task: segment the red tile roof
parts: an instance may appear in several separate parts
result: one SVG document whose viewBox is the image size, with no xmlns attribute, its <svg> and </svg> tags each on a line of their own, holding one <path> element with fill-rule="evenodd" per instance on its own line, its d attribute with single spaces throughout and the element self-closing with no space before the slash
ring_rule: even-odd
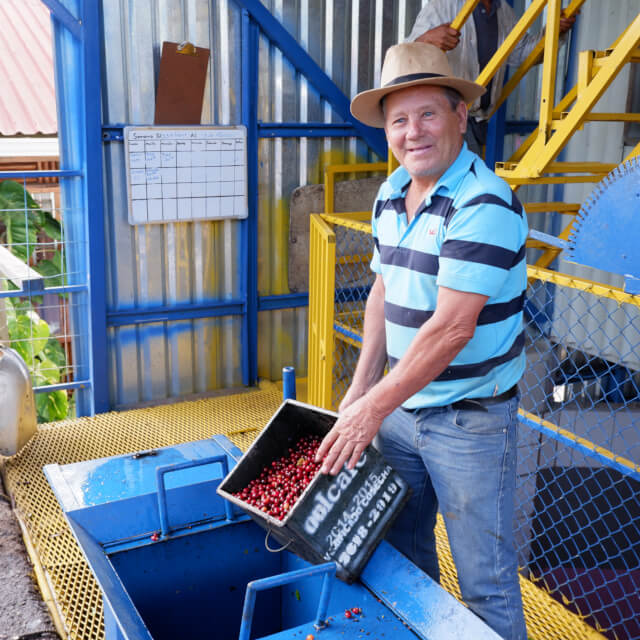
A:
<svg viewBox="0 0 640 640">
<path fill-rule="evenodd" d="M 20 134 L 28 135 L 57 133 L 57 126 L 52 47 L 52 31 L 49 11 L 40 0 L 1 0 L 0 5 L 0 135 L 10 136 Z"/>
</svg>

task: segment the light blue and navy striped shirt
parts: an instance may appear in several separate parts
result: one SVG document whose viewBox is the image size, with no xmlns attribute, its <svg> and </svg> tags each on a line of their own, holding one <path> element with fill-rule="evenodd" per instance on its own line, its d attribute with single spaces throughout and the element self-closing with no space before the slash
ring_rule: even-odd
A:
<svg viewBox="0 0 640 640">
<path fill-rule="evenodd" d="M 489 299 L 480 313 L 474 335 L 441 375 L 402 404 L 406 408 L 443 406 L 464 398 L 485 397 L 500 394 L 516 384 L 524 370 L 525 363 L 522 313 L 527 282 L 525 243 L 528 231 L 527 219 L 522 206 L 506 182 L 494 174 L 477 155 L 469 151 L 465 142 L 458 157 L 441 177 L 408 226 L 404 197 L 411 179 L 404 167 L 398 168 L 381 186 L 373 209 L 372 232 L 375 246 L 371 266 L 373 271 L 382 275 L 385 287 L 385 319 L 388 360 L 391 367 L 402 357 L 420 327 L 435 311 L 439 286 L 486 295 Z"/>
</svg>

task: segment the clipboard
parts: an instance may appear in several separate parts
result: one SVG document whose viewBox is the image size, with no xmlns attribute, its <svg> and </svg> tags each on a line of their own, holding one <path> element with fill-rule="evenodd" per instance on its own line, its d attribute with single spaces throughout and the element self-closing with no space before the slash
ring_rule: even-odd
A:
<svg viewBox="0 0 640 640">
<path fill-rule="evenodd" d="M 209 57 L 209 49 L 197 47 L 187 42 L 182 44 L 164 41 L 162 47 L 160 66 L 156 96 L 154 123 L 158 125 L 167 124 L 200 124 Z"/>
</svg>

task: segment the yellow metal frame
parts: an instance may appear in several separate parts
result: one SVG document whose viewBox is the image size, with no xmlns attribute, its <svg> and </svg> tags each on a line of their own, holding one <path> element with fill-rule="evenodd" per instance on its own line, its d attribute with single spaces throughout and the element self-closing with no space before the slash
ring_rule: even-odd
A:
<svg viewBox="0 0 640 640">
<path fill-rule="evenodd" d="M 343 314 L 336 314 L 334 310 L 335 280 L 335 226 L 343 226 L 363 231 L 369 230 L 370 225 L 362 220 L 368 219 L 368 211 L 355 214 L 317 214 L 312 216 L 312 236 L 317 239 L 312 242 L 311 273 L 323 268 L 327 273 L 327 277 L 311 277 L 309 314 L 315 324 L 315 336 L 310 326 L 309 351 L 309 402 L 332 409 L 333 397 L 332 389 L 333 359 L 337 356 L 333 346 L 338 340 L 359 349 L 362 344 L 335 329 L 341 327 L 352 334 L 361 335 L 361 329 L 343 320 Z M 581 616 L 573 614 L 549 597 L 542 582 L 520 576 L 520 581 L 529 635 L 537 640 L 562 640 L 590 638 L 602 640 L 603 636 L 585 623 Z M 528 276 L 530 280 L 546 281 L 614 300 L 619 304 L 632 304 L 640 308 L 640 296 L 633 296 L 618 288 L 556 272 L 537 266 L 528 266 Z M 451 593 L 460 599 L 455 569 L 451 558 L 443 523 L 439 518 L 436 528 L 438 553 L 443 569 L 442 584 Z M 640 471 L 640 467 L 633 462 L 536 416 L 521 410 L 522 415 L 635 471 Z M 564 213 L 575 213 L 580 205 L 567 203 L 533 203 L 526 206 L 530 212 L 557 211 Z M 316 241 L 325 241 L 329 246 L 324 250 L 313 246 Z M 331 287 L 321 292 L 313 291 L 314 285 Z M 364 256 L 358 253 L 355 258 L 362 260 Z M 315 366 L 321 367 L 322 371 L 314 371 Z M 314 305 L 323 305 L 315 310 Z M 322 342 L 318 337 L 322 332 Z"/>
<path fill-rule="evenodd" d="M 450 24 L 450 27 L 454 29 L 459 31 L 470 16 L 479 2 L 479 0 L 468 0 L 463 6 L 458 14 Z"/>
<path fill-rule="evenodd" d="M 333 213 L 335 208 L 335 178 L 336 174 L 353 173 L 365 173 L 388 172 L 389 162 L 380 162 L 378 163 L 358 163 L 350 164 L 330 165 L 325 168 L 324 177 L 324 213 Z"/>
<path fill-rule="evenodd" d="M 331 406 L 333 365 L 333 338 L 336 242 L 336 237 L 332 227 L 318 214 L 311 214 L 310 219 L 309 291 L 308 372 L 308 400 L 310 404 L 325 407 Z"/>
<path fill-rule="evenodd" d="M 544 281 L 553 283 L 570 288 L 591 293 L 599 297 L 608 298 L 614 300 L 619 304 L 630 304 L 640 308 L 640 295 L 633 295 L 626 292 L 620 288 L 602 284 L 597 282 L 554 271 L 534 265 L 528 265 L 527 270 L 529 279 Z"/>
<path fill-rule="evenodd" d="M 547 178 L 543 176 L 573 134 L 589 119 L 593 107 L 626 63 L 638 56 L 637 48 L 640 43 L 640 13 L 616 41 L 611 49 L 601 52 L 581 52 L 579 59 L 578 83 L 555 108 L 551 108 L 552 86 L 548 69 L 556 66 L 555 52 L 545 50 L 544 71 L 547 75 L 543 81 L 543 94 L 541 108 L 541 125 L 527 140 L 523 146 L 512 159 L 518 162 L 517 166 L 510 168 L 497 168 L 495 172 L 506 180 L 517 190 L 518 185 L 539 182 L 557 182 L 557 178 Z M 592 181 L 593 176 L 580 176 L 569 179 L 565 177 L 559 181 Z M 562 114 L 561 119 L 555 119 L 553 114 Z M 549 135 L 552 127 L 555 131 L 553 135 Z M 567 111 L 567 107 L 572 103 L 573 107 Z M 556 3 L 560 0 L 548 0 Z"/>
<path fill-rule="evenodd" d="M 370 224 L 371 214 L 370 210 L 363 212 L 352 212 L 344 213 L 320 214 L 323 220 L 332 224 L 336 224 L 359 231 L 367 232 L 371 232 L 371 222 Z"/>
<path fill-rule="evenodd" d="M 518 413 L 529 420 L 538 424 L 572 441 L 581 445 L 598 454 L 603 456 L 610 460 L 620 464 L 637 473 L 640 473 L 640 466 L 632 461 L 616 454 L 609 450 L 596 444 L 591 441 L 577 435 L 576 434 L 523 409 L 519 409 Z"/>
<path fill-rule="evenodd" d="M 518 85 L 521 80 L 532 67 L 537 64 L 545 49 L 545 40 L 541 39 L 529 55 L 504 86 L 493 111 L 490 117 L 492 117 L 500 107 L 507 99 Z M 577 13 L 586 0 L 573 0 L 562 12 L 565 17 L 570 17 Z"/>
<path fill-rule="evenodd" d="M 56 617 L 56 627 L 61 637 L 71 640 L 104 640 L 102 595 L 75 541 L 53 494 L 48 486 L 41 469 L 47 463 L 67 464 L 78 461 L 173 445 L 186 441 L 209 437 L 214 433 L 224 433 L 244 451 L 280 405 L 282 394 L 273 384 L 262 384 L 260 390 L 203 400 L 65 421 L 57 424 L 41 425 L 37 433 L 19 454 L 7 460 L 7 488 L 15 498 L 16 510 L 41 588 L 50 589 L 50 604 Z M 542 583 L 538 586 L 520 575 L 525 616 L 530 637 L 536 640 L 603 640 L 602 636 L 549 596 Z M 442 576 L 442 585 L 457 598 L 461 597 L 444 524 L 440 516 L 436 525 L 436 541 Z"/>
</svg>

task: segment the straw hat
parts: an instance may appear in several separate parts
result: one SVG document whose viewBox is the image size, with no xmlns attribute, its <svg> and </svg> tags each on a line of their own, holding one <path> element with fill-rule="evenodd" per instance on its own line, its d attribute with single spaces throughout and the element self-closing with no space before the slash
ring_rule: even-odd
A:
<svg viewBox="0 0 640 640">
<path fill-rule="evenodd" d="M 380 128 L 384 127 L 384 117 L 380 100 L 386 95 L 397 90 L 420 85 L 430 85 L 451 87 L 459 92 L 468 105 L 485 93 L 485 88 L 473 82 L 453 76 L 445 53 L 435 46 L 420 42 L 410 42 L 394 45 L 388 49 L 383 64 L 381 76 L 381 88 L 364 91 L 355 96 L 351 103 L 351 114 L 366 125 Z"/>
</svg>

